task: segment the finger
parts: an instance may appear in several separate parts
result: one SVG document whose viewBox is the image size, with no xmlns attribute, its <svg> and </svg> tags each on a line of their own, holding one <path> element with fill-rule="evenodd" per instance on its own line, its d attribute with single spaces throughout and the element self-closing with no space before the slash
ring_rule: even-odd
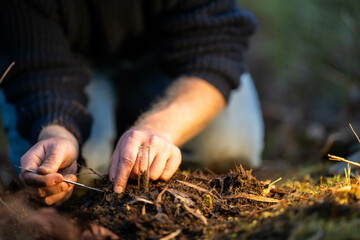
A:
<svg viewBox="0 0 360 240">
<path fill-rule="evenodd" d="M 110 181 L 115 181 L 117 166 L 118 166 L 120 151 L 120 145 L 121 145 L 120 141 L 119 141 L 114 152 L 112 156 L 111 163 L 109 178 Z"/>
<path fill-rule="evenodd" d="M 34 187 L 50 187 L 62 182 L 63 182 L 63 177 L 61 174 L 57 173 L 51 173 L 46 175 L 42 175 L 36 174 L 26 171 L 23 171 L 21 177 L 24 183 L 27 185 Z"/>
<path fill-rule="evenodd" d="M 126 186 L 127 182 L 127 181 L 132 170 L 137 156 L 138 148 L 141 144 L 142 143 L 134 140 L 132 141 L 128 141 L 121 150 L 119 160 L 117 165 L 115 181 L 114 186 L 114 191 L 118 193 L 119 193 L 123 192 Z"/>
<path fill-rule="evenodd" d="M 44 150 L 49 152 L 46 152 L 44 161 L 43 162 L 39 167 L 37 171 L 38 173 L 43 174 L 47 174 L 51 173 L 58 172 L 60 166 L 64 160 L 64 154 L 63 150 L 59 149 L 56 147 L 52 147 L 49 149 Z"/>
<path fill-rule="evenodd" d="M 56 205 L 60 205 L 66 201 L 71 197 L 74 187 L 74 185 L 72 184 L 68 184 L 67 182 L 67 188 L 63 191 L 57 194 L 44 198 L 44 203 L 48 205 L 52 205 L 54 204 Z M 76 176 L 71 174 L 64 176 L 64 180 L 65 179 L 76 182 L 77 180 Z"/>
<path fill-rule="evenodd" d="M 150 179 L 152 180 L 156 180 L 160 177 L 163 172 L 166 165 L 166 163 L 170 156 L 169 152 L 165 154 L 164 152 L 158 152 L 158 153 L 155 157 L 150 167 Z"/>
<path fill-rule="evenodd" d="M 68 191 L 61 192 L 57 194 L 44 198 L 44 203 L 48 205 L 52 205 L 56 204 L 59 205 L 61 204 L 70 198 L 74 187 L 73 185 L 66 190 Z"/>
<path fill-rule="evenodd" d="M 38 190 L 38 196 L 44 198 L 50 196 L 55 195 L 62 192 L 67 192 L 68 190 L 68 188 L 73 187 L 73 184 L 63 182 L 60 183 L 50 187 L 40 188 Z M 75 175 L 70 174 L 63 177 L 66 179 L 72 181 L 76 181 L 77 179 Z"/>
<path fill-rule="evenodd" d="M 70 184 L 65 182 L 61 182 L 63 183 L 60 183 L 50 187 L 46 187 L 38 188 L 38 196 L 42 198 L 48 197 L 66 191 L 70 186 Z"/>
<path fill-rule="evenodd" d="M 173 153 L 166 163 L 165 169 L 164 170 L 160 177 L 161 180 L 165 180 L 166 181 L 170 179 L 172 177 L 179 167 L 181 163 L 181 153 L 179 149 L 175 146 L 173 148 Z"/>
</svg>

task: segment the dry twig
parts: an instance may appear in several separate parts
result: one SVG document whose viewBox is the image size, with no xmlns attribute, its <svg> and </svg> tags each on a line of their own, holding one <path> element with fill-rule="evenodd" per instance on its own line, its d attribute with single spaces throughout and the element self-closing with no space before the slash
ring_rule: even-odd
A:
<svg viewBox="0 0 360 240">
<path fill-rule="evenodd" d="M 5 72 L 4 73 L 0 79 L 0 85 L 1 83 L 4 79 L 5 77 L 11 69 L 15 64 L 15 62 L 12 62 Z"/>
<path fill-rule="evenodd" d="M 338 161 L 340 161 L 348 163 L 358 167 L 360 167 L 360 163 L 355 162 L 347 160 L 344 158 L 333 155 L 328 154 L 329 160 Z"/>
<path fill-rule="evenodd" d="M 227 196 L 223 197 L 226 199 L 244 198 L 256 201 L 263 202 L 275 203 L 279 203 L 281 200 L 265 197 L 252 194 L 243 193 L 239 193 L 239 194 Z"/>
<path fill-rule="evenodd" d="M 160 239 L 161 240 L 168 240 L 175 239 L 182 231 L 183 230 L 179 229 L 174 232 Z"/>
<path fill-rule="evenodd" d="M 165 188 L 161 191 L 157 197 L 156 202 L 155 200 L 155 205 L 158 213 L 162 213 L 163 212 L 161 204 L 162 200 L 162 196 L 167 189 L 167 187 Z"/>
<path fill-rule="evenodd" d="M 155 203 L 147 199 L 139 197 L 135 197 L 135 198 L 127 203 L 129 205 L 131 205 L 137 202 L 141 202 L 149 204 L 153 204 Z"/>
<path fill-rule="evenodd" d="M 189 206 L 194 206 L 195 204 L 188 195 L 184 193 L 174 189 L 167 189 L 167 193 L 168 192 L 171 194 L 177 199 L 181 202 Z"/>
<path fill-rule="evenodd" d="M 205 189 L 194 184 L 187 182 L 179 180 L 176 181 L 179 182 L 189 187 L 191 187 L 201 192 L 209 193 L 209 194 L 213 195 L 210 191 L 210 190 Z"/>
<path fill-rule="evenodd" d="M 205 224 L 203 225 L 207 225 L 208 224 L 207 221 L 206 217 L 197 209 L 196 210 L 191 208 L 185 204 L 183 204 L 184 209 L 186 210 L 193 215 L 199 219 Z"/>
<path fill-rule="evenodd" d="M 360 143 L 360 140 L 358 136 L 354 130 L 351 124 L 349 122 L 349 125 L 351 129 L 356 137 L 359 143 Z"/>
</svg>

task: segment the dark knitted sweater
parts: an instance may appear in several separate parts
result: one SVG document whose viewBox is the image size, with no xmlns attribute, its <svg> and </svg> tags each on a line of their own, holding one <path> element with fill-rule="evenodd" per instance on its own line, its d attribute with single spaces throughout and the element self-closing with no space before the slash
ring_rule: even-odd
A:
<svg viewBox="0 0 360 240">
<path fill-rule="evenodd" d="M 54 123 L 64 126 L 76 136 L 80 144 L 88 138 L 92 119 L 86 107 L 87 99 L 84 90 L 90 79 L 89 69 L 112 64 L 120 59 L 135 58 L 147 52 L 154 51 L 158 54 L 162 70 L 173 79 L 182 75 L 199 77 L 214 85 L 223 95 L 226 100 L 231 90 L 239 85 L 239 77 L 245 70 L 244 58 L 249 36 L 255 31 L 256 23 L 252 15 L 239 9 L 234 0 L 57 0 L 0 0 L 0 73 L 4 71 L 13 60 L 17 64 L 2 84 L 8 101 L 16 105 L 19 118 L 18 129 L 21 134 L 32 143 L 36 142 L 39 133 L 44 126 Z"/>
</svg>

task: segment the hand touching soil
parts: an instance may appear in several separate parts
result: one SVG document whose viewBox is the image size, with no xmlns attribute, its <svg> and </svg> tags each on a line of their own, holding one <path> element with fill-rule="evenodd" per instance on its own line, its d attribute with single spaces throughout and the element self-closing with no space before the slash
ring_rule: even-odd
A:
<svg viewBox="0 0 360 240">
<path fill-rule="evenodd" d="M 164 180 L 169 180 L 179 167 L 181 162 L 181 153 L 179 148 L 170 142 L 160 134 L 150 130 L 144 129 L 131 129 L 123 134 L 123 135 L 118 142 L 112 158 L 110 173 L 110 180 L 114 181 L 114 191 L 120 193 L 124 191 L 129 177 L 134 179 L 140 174 L 139 169 L 139 161 L 137 157 L 139 146 L 142 146 L 145 151 L 148 147 L 151 149 L 150 154 L 150 172 L 149 172 L 151 181 L 159 179 Z M 147 164 L 147 155 L 144 151 L 145 160 L 142 163 L 141 169 L 145 171 Z"/>
</svg>

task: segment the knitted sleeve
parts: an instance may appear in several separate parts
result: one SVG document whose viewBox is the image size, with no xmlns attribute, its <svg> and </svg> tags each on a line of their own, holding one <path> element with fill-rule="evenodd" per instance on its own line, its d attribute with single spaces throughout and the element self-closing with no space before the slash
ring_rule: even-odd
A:
<svg viewBox="0 0 360 240">
<path fill-rule="evenodd" d="M 3 82 L 4 91 L 8 102 L 15 104 L 18 115 L 18 129 L 21 135 L 32 143 L 36 142 L 40 131 L 45 125 L 56 124 L 63 126 L 73 133 L 81 144 L 88 136 L 91 123 L 91 116 L 85 107 L 88 102 L 83 90 L 90 78 L 89 73 L 84 63 L 74 57 L 71 53 L 69 45 L 64 33 L 58 21 L 57 7 L 54 1 L 10 0 L 12 1 L 1 1 L 0 6 L 0 67 L 1 73 L 14 60 L 15 66 Z"/>
<path fill-rule="evenodd" d="M 248 45 L 248 40 L 250 36 L 255 31 L 257 23 L 253 15 L 238 8 L 235 0 L 183 0 L 173 1 L 165 1 L 165 5 L 161 20 L 161 36 L 163 36 L 163 50 L 162 67 L 166 73 L 173 77 L 178 77 L 182 75 L 189 76 L 195 76 L 204 79 L 216 87 L 223 95 L 227 101 L 231 90 L 237 88 L 239 84 L 239 76 L 246 70 L 245 57 L 245 51 Z"/>
</svg>

